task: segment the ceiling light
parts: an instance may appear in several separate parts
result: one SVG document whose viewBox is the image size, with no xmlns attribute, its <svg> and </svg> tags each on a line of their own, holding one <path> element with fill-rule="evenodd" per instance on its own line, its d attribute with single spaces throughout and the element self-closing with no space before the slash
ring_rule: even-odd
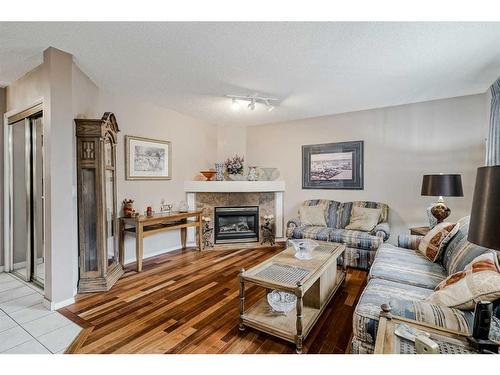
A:
<svg viewBox="0 0 500 375">
<path fill-rule="evenodd" d="M 238 111 L 240 109 L 240 105 L 238 101 L 237 102 L 236 98 L 232 98 L 232 103 L 231 107 L 233 111 Z"/>
<path fill-rule="evenodd" d="M 274 106 L 270 104 L 269 100 L 267 98 L 265 101 L 266 108 L 267 106 L 267 111 L 270 112 L 274 110 Z"/>
<path fill-rule="evenodd" d="M 253 111 L 254 109 L 255 111 L 255 99 L 252 99 L 248 105 L 248 108 Z"/>
<path fill-rule="evenodd" d="M 269 112 L 273 111 L 276 105 L 272 103 L 278 102 L 277 98 L 267 96 L 263 96 L 257 93 L 250 95 L 225 95 L 233 101 L 231 106 L 234 111 L 238 110 L 242 101 L 244 102 L 248 102 L 247 109 L 254 111 L 257 103 L 264 104 Z"/>
</svg>

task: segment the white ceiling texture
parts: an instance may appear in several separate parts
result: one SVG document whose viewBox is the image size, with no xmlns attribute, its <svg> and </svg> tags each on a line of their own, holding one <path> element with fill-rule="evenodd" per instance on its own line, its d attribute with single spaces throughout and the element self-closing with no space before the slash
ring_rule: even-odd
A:
<svg viewBox="0 0 500 375">
<path fill-rule="evenodd" d="M 97 85 L 109 91 L 134 96 L 214 124 L 241 126 L 279 122 L 485 92 L 489 86 L 500 74 L 500 23 L 383 23 L 333 22 L 323 23 L 301 22 L 233 22 L 102 23 L 36 23 L 1 22 L 0 27 L 0 85 L 7 85 L 41 63 L 43 50 L 51 46 L 73 54 L 78 65 Z M 228 94 L 243 95 L 257 93 L 280 98 L 279 106 L 270 113 L 260 104 L 253 112 L 244 107 L 236 112 L 231 110 L 231 101 L 223 96 Z"/>
</svg>

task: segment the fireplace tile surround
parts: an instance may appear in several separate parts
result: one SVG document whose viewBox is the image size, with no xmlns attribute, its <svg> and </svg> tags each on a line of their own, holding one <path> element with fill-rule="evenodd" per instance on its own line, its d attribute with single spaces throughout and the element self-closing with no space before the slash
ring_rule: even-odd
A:
<svg viewBox="0 0 500 375">
<path fill-rule="evenodd" d="M 198 209 L 203 210 L 203 216 L 207 216 L 211 218 L 213 224 L 215 227 L 215 207 L 247 207 L 251 206 L 258 207 L 259 217 L 258 227 L 259 231 L 265 215 L 274 215 L 275 231 L 277 240 L 284 240 L 284 220 L 283 213 L 284 211 L 283 198 L 285 186 L 283 181 L 256 181 L 258 182 L 237 181 L 212 182 L 186 181 L 185 186 L 186 198 L 190 209 Z M 255 243 L 255 238 L 248 243 Z M 261 238 L 261 232 L 258 237 Z M 215 229 L 212 236 L 214 237 Z"/>
</svg>

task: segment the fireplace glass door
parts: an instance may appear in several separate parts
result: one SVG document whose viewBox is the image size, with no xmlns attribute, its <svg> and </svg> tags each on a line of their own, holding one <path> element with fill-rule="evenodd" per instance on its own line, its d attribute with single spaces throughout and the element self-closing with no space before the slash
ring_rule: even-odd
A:
<svg viewBox="0 0 500 375">
<path fill-rule="evenodd" d="M 258 207 L 250 206 L 245 207 L 215 207 L 215 243 L 241 242 L 255 242 L 259 240 L 259 236 Z"/>
</svg>

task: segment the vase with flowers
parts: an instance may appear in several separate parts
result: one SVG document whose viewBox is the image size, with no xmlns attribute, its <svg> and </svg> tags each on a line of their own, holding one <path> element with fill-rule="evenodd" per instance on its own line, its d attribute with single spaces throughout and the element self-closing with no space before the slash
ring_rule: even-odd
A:
<svg viewBox="0 0 500 375">
<path fill-rule="evenodd" d="M 241 181 L 245 180 L 245 178 L 243 174 L 244 166 L 244 157 L 240 157 L 239 155 L 235 155 L 234 157 L 230 158 L 227 159 L 224 164 L 228 175 L 228 178 L 233 181 Z"/>
</svg>

